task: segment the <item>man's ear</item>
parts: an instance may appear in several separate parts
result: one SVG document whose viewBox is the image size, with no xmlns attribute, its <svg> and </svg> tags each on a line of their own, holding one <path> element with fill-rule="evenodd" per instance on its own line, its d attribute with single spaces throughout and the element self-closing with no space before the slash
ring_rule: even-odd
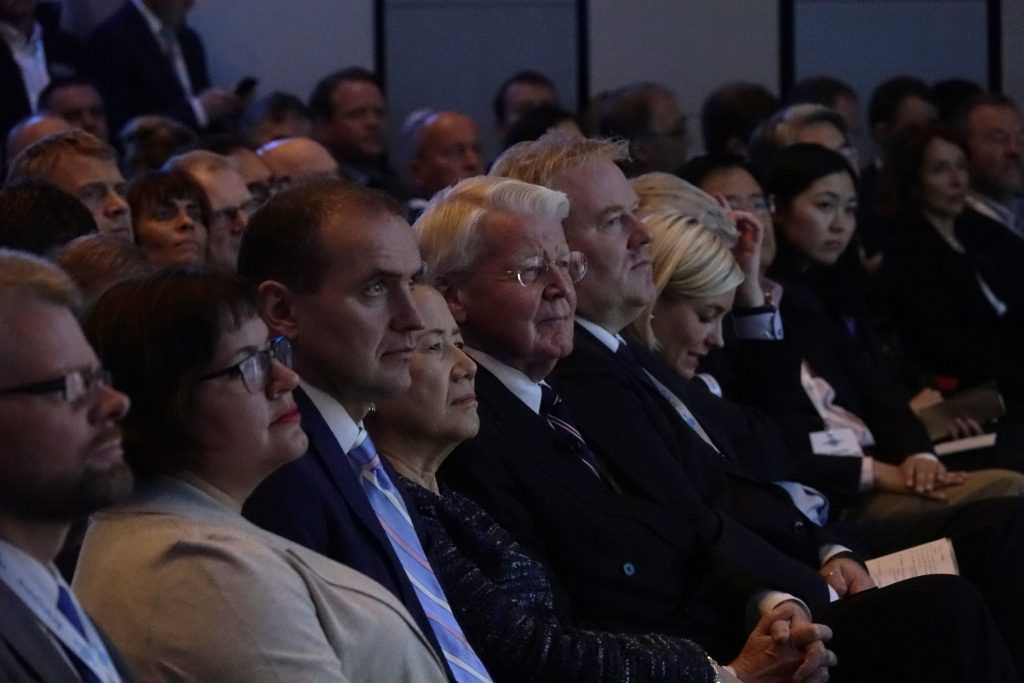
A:
<svg viewBox="0 0 1024 683">
<path fill-rule="evenodd" d="M 300 333 L 299 325 L 295 312 L 295 296 L 287 286 L 277 281 L 268 280 L 261 283 L 257 288 L 259 299 L 259 314 L 273 333 L 283 335 L 293 340 L 299 339 Z"/>
<path fill-rule="evenodd" d="M 460 326 L 464 326 L 468 316 L 464 301 L 465 296 L 463 291 L 460 287 L 448 285 L 442 288 L 441 290 L 455 322 Z"/>
</svg>

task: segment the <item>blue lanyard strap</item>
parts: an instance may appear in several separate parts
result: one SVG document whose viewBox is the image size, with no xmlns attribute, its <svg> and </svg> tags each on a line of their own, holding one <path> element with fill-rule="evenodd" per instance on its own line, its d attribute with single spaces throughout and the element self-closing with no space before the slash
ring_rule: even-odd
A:
<svg viewBox="0 0 1024 683">
<path fill-rule="evenodd" d="M 63 646 L 85 666 L 103 683 L 121 683 L 121 679 L 102 642 L 88 618 L 82 618 L 84 631 L 88 638 L 79 632 L 66 616 L 57 609 L 56 602 L 52 605 L 21 577 L 16 574 L 5 560 L 2 552 L 0 552 L 0 578 Z"/>
</svg>

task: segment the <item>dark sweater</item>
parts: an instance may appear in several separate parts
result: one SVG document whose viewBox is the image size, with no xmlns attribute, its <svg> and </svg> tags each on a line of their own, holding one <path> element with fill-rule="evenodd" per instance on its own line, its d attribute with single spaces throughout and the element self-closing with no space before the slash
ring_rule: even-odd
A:
<svg viewBox="0 0 1024 683">
<path fill-rule="evenodd" d="M 528 555 L 523 548 L 478 505 L 455 492 L 444 491 L 441 497 L 400 476 L 395 478 L 408 502 L 417 507 L 423 522 L 423 545 L 459 623 L 496 682 L 529 681 L 644 683 L 665 682 L 704 683 L 712 680 L 712 673 L 702 648 L 689 640 L 657 634 L 622 634 L 589 629 L 573 622 L 564 598 L 544 565 Z"/>
</svg>

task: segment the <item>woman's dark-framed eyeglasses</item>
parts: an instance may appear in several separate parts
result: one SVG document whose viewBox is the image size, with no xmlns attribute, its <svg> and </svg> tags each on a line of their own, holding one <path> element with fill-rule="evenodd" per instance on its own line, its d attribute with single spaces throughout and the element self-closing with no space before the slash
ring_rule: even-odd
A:
<svg viewBox="0 0 1024 683">
<path fill-rule="evenodd" d="M 96 368 L 75 370 L 61 377 L 55 379 L 32 383 L 0 390 L 0 396 L 17 395 L 36 395 L 59 394 L 61 399 L 68 403 L 73 405 L 92 395 L 101 388 L 112 386 L 111 373 L 102 367 Z"/>
<path fill-rule="evenodd" d="M 241 377 L 244 385 L 249 392 L 255 394 L 264 392 L 270 375 L 272 362 L 276 361 L 289 368 L 293 367 L 293 349 L 290 340 L 282 335 L 269 340 L 267 348 L 256 352 L 230 367 L 200 377 L 198 381 L 205 381 L 225 376 L 234 375 Z"/>
</svg>

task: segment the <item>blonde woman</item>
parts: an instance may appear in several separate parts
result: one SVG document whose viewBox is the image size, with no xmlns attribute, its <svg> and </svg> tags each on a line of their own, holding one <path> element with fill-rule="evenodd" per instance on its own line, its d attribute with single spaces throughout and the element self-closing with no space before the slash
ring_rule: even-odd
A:
<svg viewBox="0 0 1024 683">
<path fill-rule="evenodd" d="M 651 231 L 656 298 L 633 324 L 633 331 L 650 348 L 657 349 L 672 368 L 688 379 L 693 377 L 701 360 L 710 350 L 723 346 L 722 319 L 733 307 L 737 289 L 746 279 L 744 273 L 726 242 L 715 232 L 706 228 L 699 220 L 670 209 L 646 215 L 643 220 Z M 751 238 L 760 248 L 760 233 L 755 231 Z"/>
</svg>

